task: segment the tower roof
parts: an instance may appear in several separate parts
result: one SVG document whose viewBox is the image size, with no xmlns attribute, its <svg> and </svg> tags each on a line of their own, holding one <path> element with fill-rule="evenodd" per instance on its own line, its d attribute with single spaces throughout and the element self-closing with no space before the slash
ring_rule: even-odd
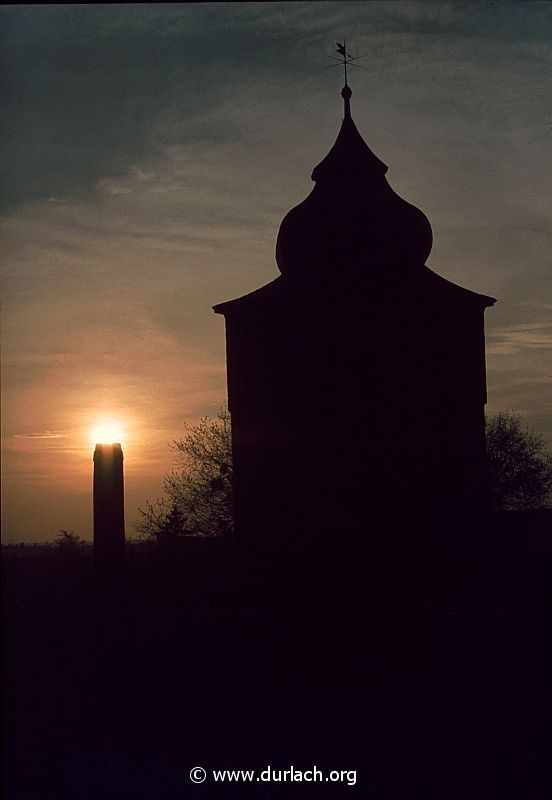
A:
<svg viewBox="0 0 552 800">
<path fill-rule="evenodd" d="M 351 89 L 347 85 L 343 88 L 344 116 L 336 141 L 326 156 L 313 170 L 312 177 L 315 185 L 309 196 L 284 217 L 277 237 L 276 258 L 282 276 L 264 287 L 241 298 L 216 305 L 213 309 L 218 313 L 239 312 L 280 302 L 294 288 L 302 287 L 301 297 L 309 297 L 310 305 L 318 293 L 322 296 L 344 291 L 366 300 L 371 296 L 394 301 L 400 296 L 431 296 L 437 302 L 471 304 L 487 306 L 495 302 L 493 298 L 477 294 L 447 281 L 424 266 L 432 244 L 431 226 L 423 212 L 397 195 L 386 181 L 387 167 L 366 144 L 352 118 L 350 108 Z"/>
<path fill-rule="evenodd" d="M 385 175 L 388 168 L 370 149 L 360 134 L 352 118 L 350 110 L 350 98 L 352 94 L 350 87 L 344 86 L 341 94 L 344 99 L 344 118 L 337 139 L 327 155 L 314 169 L 311 176 L 313 181 L 329 179 L 343 173 L 361 169 L 363 173 L 378 176 Z"/>
<path fill-rule="evenodd" d="M 337 139 L 328 154 L 313 170 L 312 177 L 316 185 L 308 197 L 288 213 L 281 224 L 276 247 L 276 259 L 281 272 L 317 282 L 324 281 L 331 277 L 332 284 L 345 285 L 381 278 L 394 280 L 406 271 L 422 267 L 431 249 L 432 237 L 430 223 L 421 211 L 398 196 L 388 184 L 385 175 L 388 168 L 370 149 L 360 134 L 351 116 L 350 107 L 351 89 L 346 85 L 341 92 L 344 102 L 344 116 Z"/>
</svg>

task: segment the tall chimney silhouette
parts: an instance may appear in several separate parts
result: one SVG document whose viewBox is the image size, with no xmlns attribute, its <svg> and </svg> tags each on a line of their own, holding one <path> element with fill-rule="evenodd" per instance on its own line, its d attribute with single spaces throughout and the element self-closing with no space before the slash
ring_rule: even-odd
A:
<svg viewBox="0 0 552 800">
<path fill-rule="evenodd" d="M 94 538 L 94 557 L 97 568 L 104 572 L 116 571 L 122 567 L 124 560 L 125 543 L 123 454 L 120 442 L 108 444 L 96 444 L 94 456 L 93 506 Z"/>
</svg>

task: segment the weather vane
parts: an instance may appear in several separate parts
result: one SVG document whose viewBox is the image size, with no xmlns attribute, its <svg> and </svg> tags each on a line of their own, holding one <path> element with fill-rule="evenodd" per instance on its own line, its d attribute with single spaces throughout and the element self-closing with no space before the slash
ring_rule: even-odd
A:
<svg viewBox="0 0 552 800">
<path fill-rule="evenodd" d="M 353 62 L 366 56 L 365 55 L 354 57 L 346 50 L 346 42 L 344 38 L 343 43 L 336 42 L 337 47 L 336 51 L 342 58 L 337 58 L 334 56 L 328 56 L 338 63 L 328 66 L 333 66 L 344 65 L 344 72 L 345 86 L 348 86 L 347 79 L 347 64 L 358 68 L 362 68 L 361 65 L 354 64 Z"/>
</svg>

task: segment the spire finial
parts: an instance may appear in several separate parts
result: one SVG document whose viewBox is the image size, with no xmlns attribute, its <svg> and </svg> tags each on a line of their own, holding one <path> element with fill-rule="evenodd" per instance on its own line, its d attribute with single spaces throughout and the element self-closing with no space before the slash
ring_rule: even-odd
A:
<svg viewBox="0 0 552 800">
<path fill-rule="evenodd" d="M 344 38 L 343 43 L 336 42 L 337 47 L 336 52 L 339 53 L 342 58 L 340 62 L 344 67 L 344 77 L 345 87 L 348 87 L 347 80 L 347 64 L 352 60 L 352 56 L 346 51 L 346 43 Z"/>
<path fill-rule="evenodd" d="M 341 59 L 330 57 L 344 66 L 344 85 L 341 94 L 344 99 L 344 118 L 346 119 L 351 118 L 350 103 L 350 99 L 352 92 L 347 81 L 347 65 L 365 56 L 360 56 L 354 57 L 346 50 L 346 40 L 343 38 L 343 43 L 339 42 L 336 42 L 337 47 L 336 51 L 341 57 Z M 360 65 L 353 64 L 351 65 L 360 68 Z"/>
</svg>

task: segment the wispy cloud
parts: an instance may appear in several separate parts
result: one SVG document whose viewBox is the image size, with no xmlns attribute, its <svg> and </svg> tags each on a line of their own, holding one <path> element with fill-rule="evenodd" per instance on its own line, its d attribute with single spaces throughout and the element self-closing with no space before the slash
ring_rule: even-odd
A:
<svg viewBox="0 0 552 800">
<path fill-rule="evenodd" d="M 22 439 L 59 439 L 64 438 L 68 435 L 61 433 L 57 432 L 45 431 L 44 432 L 32 433 L 22 433 L 12 434 L 13 438 Z"/>
<path fill-rule="evenodd" d="M 514 324 L 507 328 L 497 328 L 488 336 L 487 351 L 488 355 L 509 355 L 519 353 L 527 349 L 532 350 L 547 350 L 552 348 L 552 324 L 536 323 Z"/>
</svg>

